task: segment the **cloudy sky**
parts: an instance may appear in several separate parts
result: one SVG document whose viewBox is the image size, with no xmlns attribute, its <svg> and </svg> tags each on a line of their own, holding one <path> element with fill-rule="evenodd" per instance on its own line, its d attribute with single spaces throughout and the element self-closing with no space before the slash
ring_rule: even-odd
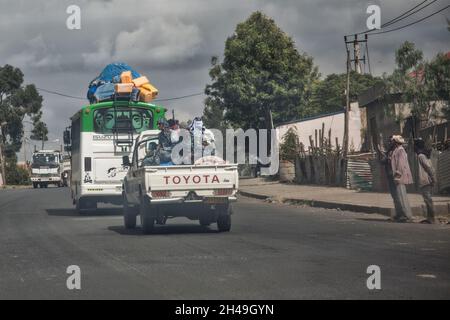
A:
<svg viewBox="0 0 450 320">
<path fill-rule="evenodd" d="M 343 35 L 366 30 L 366 9 L 371 4 L 378 4 L 381 8 L 381 21 L 385 22 L 409 9 L 423 0 L 286 0 L 280 1 L 258 0 L 130 0 L 79 1 L 43 0 L 0 0 L 0 65 L 10 64 L 20 68 L 25 73 L 25 83 L 34 83 L 38 87 L 81 97 L 85 96 L 88 84 L 108 63 L 115 61 L 125 61 L 141 73 L 147 75 L 160 92 L 159 98 L 163 99 L 202 92 L 209 80 L 208 73 L 210 57 L 214 55 L 222 56 L 225 39 L 234 32 L 236 24 L 246 19 L 252 12 L 259 10 L 273 18 L 278 25 L 294 39 L 299 50 L 312 56 L 322 75 L 345 72 L 345 48 L 343 42 Z M 450 17 L 449 9 L 421 23 L 403 30 L 369 38 L 369 45 L 372 70 L 376 75 L 391 71 L 394 63 L 394 49 L 405 40 L 414 41 L 429 59 L 437 53 L 450 50 L 450 33 L 446 29 L 446 16 Z M 42 92 L 44 99 L 44 119 L 49 127 L 51 141 L 60 138 L 62 131 L 69 123 L 69 119 L 86 101 L 66 98 Z M 161 103 L 183 120 L 202 113 L 204 96 Z M 81 30 L 70 30 L 65 26 L 68 15 L 65 10 L 71 5 L 78 5 L 81 9 Z M 434 12 L 448 4 L 448 0 L 438 0 L 420 13 L 397 24 L 399 26 Z"/>
</svg>

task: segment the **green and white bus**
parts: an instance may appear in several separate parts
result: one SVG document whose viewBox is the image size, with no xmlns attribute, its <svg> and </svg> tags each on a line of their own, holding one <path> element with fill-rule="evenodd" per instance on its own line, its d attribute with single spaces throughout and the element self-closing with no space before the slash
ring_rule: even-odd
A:
<svg viewBox="0 0 450 320">
<path fill-rule="evenodd" d="M 122 204 L 122 181 L 129 167 L 122 166 L 122 157 L 132 152 L 135 138 L 142 131 L 157 128 L 157 122 L 160 118 L 164 118 L 167 110 L 163 107 L 148 103 L 114 100 L 85 106 L 71 117 L 71 127 L 64 132 L 64 141 L 67 149 L 71 154 L 71 170 L 70 185 L 73 202 L 78 211 L 96 209 L 98 203 Z"/>
</svg>

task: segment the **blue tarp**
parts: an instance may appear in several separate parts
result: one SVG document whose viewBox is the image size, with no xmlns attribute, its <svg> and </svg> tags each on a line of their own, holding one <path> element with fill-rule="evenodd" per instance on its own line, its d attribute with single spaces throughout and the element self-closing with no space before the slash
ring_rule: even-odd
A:
<svg viewBox="0 0 450 320">
<path fill-rule="evenodd" d="M 125 63 L 121 62 L 114 63 L 108 64 L 96 78 L 90 82 L 89 87 L 87 94 L 87 99 L 92 103 L 97 102 L 96 95 L 97 88 L 98 88 L 106 83 L 120 83 L 120 76 L 123 71 L 131 71 L 133 79 L 142 76 L 131 67 Z M 109 98 L 102 94 L 102 96 L 103 100 Z"/>
</svg>

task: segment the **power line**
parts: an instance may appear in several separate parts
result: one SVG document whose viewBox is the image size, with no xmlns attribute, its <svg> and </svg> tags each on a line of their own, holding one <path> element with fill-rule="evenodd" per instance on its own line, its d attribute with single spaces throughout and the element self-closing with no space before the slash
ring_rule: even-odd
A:
<svg viewBox="0 0 450 320">
<path fill-rule="evenodd" d="M 450 6 L 450 5 L 447 5 L 447 6 L 427 16 L 413 22 L 406 25 L 402 26 L 389 30 L 378 32 L 372 33 L 369 35 L 377 35 L 391 32 L 403 29 L 410 26 L 421 22 L 443 11 L 449 8 Z"/>
<path fill-rule="evenodd" d="M 36 88 L 40 91 L 68 98 L 80 100 L 86 100 L 86 98 L 81 97 L 77 96 L 74 96 L 59 92 L 41 88 Z M 183 99 L 196 96 L 203 95 L 204 93 L 202 92 L 200 93 L 195 93 L 187 95 L 176 97 L 167 98 L 161 99 L 156 99 L 152 101 L 158 102 L 165 101 L 169 101 Z"/>
<path fill-rule="evenodd" d="M 393 20 L 396 20 L 394 21 L 383 24 L 382 27 L 386 27 L 390 25 L 394 24 L 400 21 L 405 19 L 410 16 L 426 8 L 437 1 L 439 0 L 433 0 L 433 1 L 415 11 L 408 14 L 407 13 L 412 10 L 416 8 L 417 6 L 410 10 L 406 12 L 402 15 Z M 419 6 L 425 2 L 427 1 L 425 1 L 418 5 Z M 406 14 L 407 14 L 406 16 L 402 16 Z"/>
<path fill-rule="evenodd" d="M 420 3 L 412 8 L 406 11 L 400 15 L 392 19 L 381 25 L 381 28 L 388 26 L 397 22 L 407 17 L 401 18 L 404 16 L 422 5 L 429 0 L 425 0 Z M 357 35 L 369 33 L 378 30 L 376 29 L 372 29 L 370 30 L 366 30 L 355 34 Z M 429 5 L 433 3 L 438 0 L 433 0 L 433 2 L 418 10 L 410 14 L 413 14 L 423 9 Z M 351 35 L 346 35 L 349 36 Z"/>
<path fill-rule="evenodd" d="M 46 92 L 47 93 L 56 95 L 65 97 L 74 99 L 85 100 L 86 98 L 79 97 L 75 96 L 73 96 L 66 94 L 41 88 L 36 88 L 40 91 Z"/>
<path fill-rule="evenodd" d="M 202 95 L 205 93 L 203 92 L 199 92 L 201 93 L 196 93 L 183 96 L 170 98 L 161 99 L 157 99 L 153 100 L 156 102 L 167 101 L 177 100 L 192 97 Z"/>
</svg>

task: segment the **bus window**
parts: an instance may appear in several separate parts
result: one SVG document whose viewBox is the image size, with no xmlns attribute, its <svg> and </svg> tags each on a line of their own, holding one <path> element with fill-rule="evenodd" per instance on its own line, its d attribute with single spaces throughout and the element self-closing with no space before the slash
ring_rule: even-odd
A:
<svg viewBox="0 0 450 320">
<path fill-rule="evenodd" d="M 134 133 L 139 133 L 145 130 L 152 129 L 153 119 L 151 110 L 140 108 L 121 108 L 119 107 L 115 109 L 111 107 L 109 108 L 95 109 L 93 116 L 94 118 L 94 129 L 96 133 L 108 134 L 112 132 L 116 124 L 116 120 L 129 120 Z"/>
</svg>

